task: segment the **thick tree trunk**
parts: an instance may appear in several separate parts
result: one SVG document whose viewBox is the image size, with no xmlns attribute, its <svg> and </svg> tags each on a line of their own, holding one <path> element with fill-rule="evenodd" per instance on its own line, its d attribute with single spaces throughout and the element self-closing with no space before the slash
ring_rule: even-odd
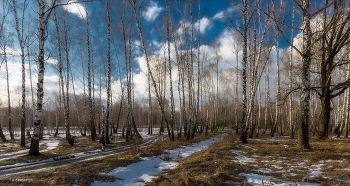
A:
<svg viewBox="0 0 350 186">
<path fill-rule="evenodd" d="M 38 43 L 39 48 L 38 59 L 38 73 L 37 94 L 37 100 L 35 116 L 34 123 L 34 129 L 33 134 L 31 140 L 31 144 L 29 152 L 28 156 L 29 155 L 40 155 L 39 150 L 39 136 L 41 132 L 42 109 L 43 103 L 44 91 L 43 87 L 44 81 L 44 73 L 45 69 L 44 64 L 45 59 L 44 58 L 44 53 L 45 31 L 46 27 L 45 16 L 45 10 L 44 12 L 45 6 L 45 0 L 40 0 L 38 1 L 39 5 L 39 28 L 38 39 L 39 45 Z"/>
<path fill-rule="evenodd" d="M 310 149 L 309 140 L 309 118 L 310 102 L 309 104 L 310 96 L 310 75 L 311 53 L 311 32 L 310 21 L 311 17 L 310 13 L 309 0 L 303 0 L 302 3 L 303 11 L 302 9 L 303 15 L 303 28 L 302 32 L 303 36 L 303 40 L 302 63 L 302 72 L 301 77 L 302 81 L 301 94 L 301 121 L 298 127 L 298 138 L 297 143 L 300 149 Z"/>
<path fill-rule="evenodd" d="M 3 142 L 7 142 L 7 140 L 4 134 L 3 133 L 1 126 L 0 124 L 0 137 L 2 141 Z"/>
<path fill-rule="evenodd" d="M 319 119 L 319 126 L 317 138 L 321 140 L 327 139 L 328 135 L 328 131 L 329 127 L 331 112 L 331 100 L 329 96 L 325 96 L 321 98 L 321 111 Z"/>
</svg>

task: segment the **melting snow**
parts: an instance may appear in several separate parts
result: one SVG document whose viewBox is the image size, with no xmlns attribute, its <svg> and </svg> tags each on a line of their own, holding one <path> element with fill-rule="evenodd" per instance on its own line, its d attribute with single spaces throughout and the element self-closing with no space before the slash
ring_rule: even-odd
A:
<svg viewBox="0 0 350 186">
<path fill-rule="evenodd" d="M 247 181 L 246 182 L 244 182 L 254 186 L 268 185 L 275 186 L 288 186 L 298 184 L 296 185 L 307 186 L 322 186 L 318 184 L 300 182 L 296 182 L 284 181 L 283 180 L 267 176 L 268 177 L 260 175 L 251 173 L 249 174 L 244 173 L 240 173 L 239 176 L 243 176 L 246 177 Z M 279 183 L 274 183 L 277 182 Z M 283 183 L 280 183 L 281 182 Z"/>
<path fill-rule="evenodd" d="M 178 163 L 177 161 L 185 158 L 194 153 L 202 150 L 206 148 L 210 145 L 218 141 L 221 141 L 226 134 L 224 134 L 219 137 L 210 139 L 181 148 L 175 149 L 169 151 L 163 155 L 142 158 L 142 161 L 129 165 L 126 167 L 120 167 L 115 169 L 109 173 L 100 173 L 105 175 L 109 175 L 119 178 L 114 182 L 107 182 L 96 181 L 90 184 L 94 186 L 111 185 L 131 185 L 135 186 L 140 185 L 145 185 L 144 182 L 148 182 L 152 180 L 158 173 L 163 171 L 167 169 L 173 169 L 177 167 Z"/>
</svg>

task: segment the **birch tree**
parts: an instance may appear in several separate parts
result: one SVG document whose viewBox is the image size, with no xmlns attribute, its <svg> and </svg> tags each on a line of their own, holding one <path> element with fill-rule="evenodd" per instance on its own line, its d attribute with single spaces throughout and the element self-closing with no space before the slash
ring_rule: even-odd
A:
<svg viewBox="0 0 350 186">
<path fill-rule="evenodd" d="M 66 135 L 66 140 L 68 140 L 68 143 L 71 139 L 70 128 L 70 98 L 69 94 L 70 78 L 70 62 L 69 53 L 70 49 L 69 48 L 69 31 L 70 29 L 68 28 L 66 19 L 64 17 L 63 22 L 63 31 L 64 29 L 63 35 L 64 39 L 63 48 L 65 52 L 66 62 L 66 96 L 65 101 L 66 101 L 65 105 L 66 105 L 65 113 L 65 117 Z M 71 145 L 75 143 L 73 141 L 73 143 Z"/>
<path fill-rule="evenodd" d="M 302 30 L 302 51 L 299 52 L 302 58 L 302 70 L 301 77 L 302 81 L 301 88 L 301 121 L 298 126 L 298 138 L 297 143 L 299 147 L 303 149 L 310 149 L 309 138 L 309 125 L 310 95 L 310 73 L 311 55 L 312 57 L 311 50 L 311 33 L 312 35 L 310 24 L 311 15 L 310 10 L 310 4 L 309 0 L 301 0 L 300 4 L 294 0 L 297 5 L 302 11 L 302 19 L 303 23 Z"/>
<path fill-rule="evenodd" d="M 294 137 L 294 132 L 293 115 L 293 95 L 292 93 L 289 98 L 289 114 L 290 138 L 293 139 Z M 290 51 L 289 66 L 288 77 L 289 75 L 289 88 L 291 91 L 292 87 L 293 81 L 292 75 L 293 65 L 293 47 L 290 47 Z M 294 27 L 295 21 L 295 7 L 293 3 L 292 18 L 292 27 Z M 294 29 L 292 29 L 291 38 L 291 43 L 293 43 L 294 35 Z"/>
<path fill-rule="evenodd" d="M 7 40 L 6 36 L 3 35 L 4 38 L 3 43 L 4 41 L 2 51 L 3 57 L 3 61 L 5 64 L 6 76 L 7 94 L 7 98 L 8 116 L 8 128 L 10 136 L 11 140 L 12 139 L 13 141 L 14 137 L 12 126 L 12 119 L 11 112 L 12 114 L 11 105 L 10 87 L 9 80 L 9 73 L 8 62 L 7 45 Z"/>
<path fill-rule="evenodd" d="M 273 137 L 277 129 L 277 127 L 280 123 L 281 125 L 280 110 L 279 102 L 280 88 L 281 90 L 280 83 L 280 67 L 279 48 L 279 40 L 280 38 L 279 33 L 277 27 L 277 22 L 275 22 L 274 27 L 275 27 L 274 32 L 275 36 L 275 40 L 274 42 L 276 46 L 276 90 L 275 113 L 275 121 L 271 129 L 271 137 Z M 275 11 L 275 2 L 276 1 L 272 0 L 272 17 L 273 15 L 275 20 L 278 18 L 276 17 L 281 15 L 280 14 L 278 15 Z"/>
<path fill-rule="evenodd" d="M 146 45 L 144 38 L 143 30 L 142 30 L 140 21 L 138 15 L 136 4 L 136 0 L 130 0 L 131 2 L 130 1 L 133 10 L 134 16 L 136 23 L 137 28 L 139 32 L 139 35 L 142 47 L 146 61 L 146 62 L 148 73 L 150 76 L 152 83 L 156 96 L 158 104 L 161 110 L 161 113 L 162 121 L 165 121 L 166 125 L 168 126 L 169 123 L 166 117 L 165 112 L 164 105 L 161 100 L 162 99 L 157 86 L 155 79 L 151 70 L 149 55 L 147 50 Z M 169 139 L 171 139 L 171 135 L 169 129 L 168 131 Z"/>
<path fill-rule="evenodd" d="M 38 27 L 38 57 L 37 61 L 38 67 L 37 93 L 37 99 L 35 116 L 34 121 L 34 129 L 33 134 L 31 140 L 30 150 L 28 155 L 40 155 L 39 150 L 39 135 L 41 132 L 40 123 L 41 125 L 42 117 L 43 100 L 44 94 L 44 83 L 45 61 L 45 41 L 47 38 L 47 34 L 46 30 L 47 28 L 48 20 L 51 14 L 55 7 L 65 5 L 72 3 L 73 2 L 69 2 L 65 4 L 58 4 L 56 0 L 49 3 L 44 0 L 38 0 L 38 9 L 39 7 L 38 16 L 38 22 L 39 20 Z M 74 1 L 73 3 L 78 3 Z"/>
<path fill-rule="evenodd" d="M 20 46 L 21 52 L 20 57 L 21 55 L 22 73 L 22 101 L 21 110 L 22 108 L 21 117 L 21 126 L 20 124 L 21 132 L 21 140 L 20 144 L 23 148 L 25 145 L 25 134 L 26 114 L 26 109 L 25 102 L 26 104 L 25 84 L 25 77 L 26 73 L 25 66 L 25 45 L 26 45 L 25 41 L 27 40 L 24 36 L 24 27 L 23 29 L 24 22 L 25 14 L 24 14 L 28 6 L 28 1 L 26 0 L 23 2 L 23 6 L 21 24 L 18 18 L 17 7 L 16 1 L 12 0 L 12 7 L 15 20 L 15 24 L 17 36 L 18 41 Z M 20 25 L 22 25 L 22 27 L 20 30 Z"/>
<path fill-rule="evenodd" d="M 171 36 L 170 32 L 171 28 L 170 24 L 170 4 L 169 0 L 167 0 L 166 3 L 167 14 L 166 23 L 167 36 L 167 40 L 168 50 L 167 48 L 168 54 L 168 61 L 169 79 L 170 98 L 171 104 L 171 111 L 170 126 L 170 130 L 172 130 L 167 132 L 170 132 L 170 141 L 174 141 L 174 133 L 175 113 L 174 96 L 173 92 L 172 75 L 172 71 L 171 54 L 171 50 L 170 46 Z"/>
<path fill-rule="evenodd" d="M 87 76 L 88 82 L 88 96 L 89 114 L 89 122 L 91 134 L 91 137 L 92 141 L 95 141 L 96 135 L 96 131 L 94 115 L 93 109 L 92 90 L 92 83 L 91 66 L 91 50 L 90 31 L 90 22 L 87 8 L 86 10 L 86 34 L 87 52 L 87 67 L 88 73 L 87 71 L 88 78 Z"/>
<path fill-rule="evenodd" d="M 248 0 L 242 0 L 243 6 L 243 30 L 242 34 L 243 40 L 243 44 L 242 51 L 243 49 L 243 54 L 242 59 L 243 57 L 242 64 L 242 96 L 243 100 L 242 105 L 242 109 L 243 113 L 242 114 L 241 131 L 241 135 L 240 140 L 241 138 L 242 143 L 248 143 L 247 138 L 247 127 L 246 129 L 247 113 L 247 74 L 248 48 L 248 31 L 249 23 L 248 16 L 249 4 Z"/>
<path fill-rule="evenodd" d="M 142 138 L 137 129 L 135 121 L 133 112 L 132 95 L 132 78 L 131 49 L 132 49 L 131 42 L 131 31 L 127 26 L 130 26 L 125 23 L 124 15 L 120 15 L 121 22 L 122 26 L 123 48 L 124 56 L 124 61 L 126 65 L 127 87 L 127 100 L 128 106 L 127 104 L 128 112 L 128 117 L 127 121 L 128 125 L 127 130 L 126 141 L 129 141 L 129 136 L 131 136 L 132 135 L 131 130 L 131 124 L 138 138 Z M 132 1 L 131 4 L 133 11 L 135 19 L 136 17 L 137 26 L 139 27 L 138 19 L 136 13 L 136 2 Z M 123 13 L 126 13 L 125 7 L 127 3 L 123 2 Z"/>
<path fill-rule="evenodd" d="M 107 12 L 107 64 L 108 68 L 107 77 L 107 98 L 106 113 L 104 135 L 104 142 L 108 144 L 110 143 L 109 139 L 108 132 L 110 117 L 110 111 L 111 93 L 111 51 L 110 47 L 111 43 L 111 26 L 110 7 L 110 2 L 111 1 L 107 0 L 106 4 Z"/>
<path fill-rule="evenodd" d="M 0 122 L 0 137 L 2 141 L 3 142 L 7 142 L 7 140 L 3 132 L 2 127 Z M 2 106 L 2 104 L 3 104 L 1 100 L 0 101 L 0 106 Z"/>
<path fill-rule="evenodd" d="M 6 78 L 6 82 L 7 102 L 7 112 L 8 124 L 8 128 L 11 140 L 12 139 L 14 139 L 14 136 L 12 128 L 11 105 L 11 102 L 9 86 L 9 78 L 8 59 L 9 55 L 11 55 L 12 54 L 8 54 L 8 47 L 9 43 L 8 42 L 10 38 L 7 27 L 5 25 L 7 16 L 9 12 L 7 9 L 8 7 L 8 3 L 5 4 L 5 1 L 2 1 L 2 10 L 3 14 L 2 21 L 0 36 L 1 40 L 1 53 L 2 59 L 1 64 L 5 64 Z"/>
<path fill-rule="evenodd" d="M 34 129 L 33 134 L 31 140 L 31 144 L 30 148 L 29 155 L 40 155 L 39 150 L 39 142 L 40 126 L 42 118 L 42 109 L 43 103 L 44 89 L 44 73 L 45 69 L 44 64 L 45 59 L 44 58 L 44 46 L 46 38 L 47 38 L 46 33 L 46 27 L 48 20 L 47 20 L 51 11 L 47 13 L 45 10 L 48 4 L 43 0 L 38 0 L 39 9 L 38 14 L 39 18 L 38 39 L 38 45 L 39 49 L 38 54 L 38 71 L 37 94 L 37 99 L 35 116 L 34 123 Z M 52 4 L 55 5 L 56 1 Z"/>
</svg>

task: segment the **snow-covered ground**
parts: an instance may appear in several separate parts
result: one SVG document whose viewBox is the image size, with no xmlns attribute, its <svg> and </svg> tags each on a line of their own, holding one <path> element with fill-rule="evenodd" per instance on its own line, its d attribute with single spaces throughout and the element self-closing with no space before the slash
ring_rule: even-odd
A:
<svg viewBox="0 0 350 186">
<path fill-rule="evenodd" d="M 43 140 L 40 141 L 40 146 L 46 146 L 46 148 L 40 151 L 42 152 L 46 152 L 55 149 L 58 145 L 60 141 L 60 140 L 50 137 L 45 135 Z M 24 149 L 26 150 L 22 150 L 6 153 L 1 153 L 0 156 L 0 161 L 9 160 L 7 159 L 12 159 L 28 154 L 29 150 L 30 149 Z M 9 148 L 17 146 L 19 146 L 18 144 L 14 144 L 8 143 L 5 148 Z M 30 142 L 26 144 L 26 146 L 30 146 Z"/>
<path fill-rule="evenodd" d="M 39 152 L 46 152 L 55 149 L 58 145 L 60 141 L 60 139 L 64 139 L 65 137 L 65 130 L 60 129 L 58 132 L 59 132 L 58 136 L 55 137 L 54 138 L 52 134 L 56 131 L 52 130 L 50 131 L 46 130 L 44 131 L 44 135 L 42 140 L 40 140 L 40 146 L 45 146 L 47 147 Z M 29 150 L 30 149 L 26 149 L 22 150 L 12 152 L 4 153 L 1 152 L 6 150 L 0 150 L 0 161 L 9 160 L 7 159 L 12 159 L 28 154 Z M 19 145 L 20 144 L 9 143 L 5 143 L 2 149 L 9 148 L 18 147 Z M 148 135 L 146 130 L 145 130 L 140 132 L 140 133 L 143 138 L 144 139 L 148 139 L 153 137 L 155 136 Z M 82 137 L 81 138 L 80 133 L 76 132 L 71 134 L 73 135 L 77 135 L 79 140 L 85 139 L 89 139 L 86 137 Z M 101 151 L 101 149 L 97 149 L 95 150 L 89 151 L 89 153 L 93 153 Z M 9 138 L 9 134 L 7 130 L 3 130 L 7 138 Z M 27 137 L 26 140 L 27 143 L 26 146 L 30 146 L 30 141 Z M 77 156 L 78 156 L 87 152 L 80 152 L 82 153 L 73 154 Z M 14 139 L 20 140 L 20 136 L 16 135 Z M 106 149 L 106 151 L 115 149 L 121 147 L 115 147 L 117 148 Z M 122 142 L 126 141 L 123 138 L 122 140 L 118 140 L 118 142 Z M 17 132 L 19 131 L 14 131 Z"/>
<path fill-rule="evenodd" d="M 108 173 L 101 173 L 101 174 L 113 176 L 119 178 L 114 182 L 109 182 L 96 181 L 90 184 L 94 186 L 117 185 L 134 186 L 141 185 L 145 185 L 144 181 L 145 182 L 149 182 L 153 178 L 159 173 L 167 170 L 176 168 L 178 164 L 178 161 L 184 159 L 194 153 L 205 149 L 209 146 L 214 143 L 223 140 L 221 139 L 228 134 L 224 134 L 218 137 L 209 139 L 204 141 L 180 148 L 168 151 L 162 155 L 143 158 L 140 162 L 132 164 L 126 167 L 119 167 Z"/>
<path fill-rule="evenodd" d="M 44 136 L 44 140 L 40 140 L 40 145 L 45 145 L 46 149 L 41 150 L 40 152 L 46 152 L 55 149 L 58 145 L 60 141 L 55 138 L 48 136 Z M 0 154 L 0 161 L 2 161 L 19 157 L 28 154 L 29 150 L 30 149 L 25 149 L 27 150 L 22 150 L 8 153 Z M 77 157 L 84 156 L 88 154 L 97 153 L 102 151 L 102 149 L 97 149 L 93 150 L 81 152 L 80 152 L 72 154 L 68 154 L 68 156 L 72 156 Z M 13 167 L 20 166 L 26 164 L 34 164 L 37 162 L 33 161 L 35 162 L 28 162 L 18 163 L 11 165 L 0 166 L 1 167 Z M 123 148 L 131 146 L 132 145 L 125 145 L 123 146 L 116 147 L 110 148 L 106 148 L 105 151 L 109 151 L 117 149 L 123 149 Z M 149 135 L 145 133 L 140 133 L 144 140 L 145 139 L 154 138 L 154 136 Z M 39 162 L 45 162 L 54 161 L 53 157 L 48 159 L 42 160 Z M 63 139 L 65 138 L 65 134 L 62 133 L 57 137 Z M 155 138 L 154 141 L 162 140 L 165 139 L 161 137 L 159 138 Z M 92 157 L 85 160 L 91 160 L 96 158 L 98 157 Z M 9 144 L 9 146 L 19 146 L 16 144 Z M 85 137 L 81 137 L 78 139 L 88 139 Z M 27 144 L 28 147 L 31 144 Z M 1 174 L 0 177 L 2 177 Z"/>
<path fill-rule="evenodd" d="M 247 181 L 243 182 L 254 186 L 268 185 L 271 186 L 288 186 L 292 185 L 305 186 L 322 186 L 318 184 L 317 184 L 302 182 L 296 182 L 286 181 L 279 179 L 267 176 L 259 175 L 260 174 L 246 173 L 241 173 L 238 175 L 246 177 Z M 243 184 L 241 183 L 235 183 L 238 184 Z"/>
<path fill-rule="evenodd" d="M 256 173 L 240 173 L 239 176 L 246 177 L 247 181 L 245 183 L 256 186 L 261 185 L 287 186 L 291 185 L 312 186 L 322 186 L 318 184 L 302 182 L 295 182 L 287 181 L 275 178 L 267 175 L 273 173 L 281 173 L 292 177 L 299 175 L 295 173 L 303 169 L 303 176 L 306 180 L 315 178 L 316 179 L 322 178 L 323 179 L 328 179 L 324 175 L 325 170 L 333 167 L 329 163 L 335 162 L 346 163 L 346 159 L 340 160 L 323 160 L 313 163 L 308 160 L 299 161 L 290 157 L 279 157 L 277 161 L 273 155 L 269 156 L 259 156 L 255 154 L 249 154 L 243 150 L 234 149 L 230 151 L 236 156 L 234 162 L 250 166 L 255 168 L 252 171 Z M 263 140 L 276 141 L 288 141 L 287 137 L 285 139 L 277 138 L 265 139 Z M 270 164 L 270 168 L 260 167 L 261 163 L 258 162 L 266 163 Z M 349 176 L 349 180 L 337 180 L 346 184 L 350 184 L 350 176 Z M 349 171 L 349 175 L 350 175 L 350 169 L 345 167 L 344 171 Z M 242 146 L 245 148 L 250 148 L 252 147 L 246 146 Z M 261 140 L 259 139 L 249 139 L 252 140 Z M 285 148 L 288 148 L 287 144 Z M 295 163 L 289 163 L 291 162 L 297 162 Z"/>
<path fill-rule="evenodd" d="M 158 173 L 163 172 L 166 174 L 167 170 L 176 168 L 178 164 L 178 161 L 184 159 L 192 154 L 192 153 L 200 151 L 206 148 L 212 144 L 223 139 L 224 135 L 210 139 L 181 148 L 172 150 L 162 155 L 142 158 L 142 161 L 129 165 L 126 167 L 119 167 L 108 173 L 99 173 L 104 175 L 113 176 L 118 179 L 114 182 L 108 182 L 96 181 L 91 184 L 94 186 L 119 185 L 131 185 L 136 186 L 143 185 L 147 182 L 151 181 Z M 281 166 L 276 165 L 272 165 L 271 169 L 260 167 L 258 161 L 264 161 L 261 159 L 266 159 L 265 161 L 272 161 L 270 156 L 262 157 L 254 154 L 250 155 L 243 150 L 232 150 L 236 160 L 232 160 L 237 163 L 246 164 L 256 167 L 251 171 L 255 173 L 240 173 L 239 176 L 245 177 L 247 181 L 241 182 L 231 182 L 238 185 L 247 184 L 256 186 L 261 185 L 287 186 L 291 185 L 310 186 L 320 186 L 320 184 L 304 182 L 293 182 L 280 179 L 267 175 L 271 173 L 282 173 L 287 174 L 290 176 L 298 176 L 292 171 L 300 169 L 305 170 L 305 176 L 314 177 L 323 177 L 323 170 L 328 167 L 327 162 L 340 161 L 346 161 L 344 160 L 328 160 L 320 161 L 316 164 L 311 164 L 307 159 L 296 164 L 286 163 L 289 159 L 285 157 L 278 158 L 281 160 L 272 160 L 275 163 L 281 164 Z M 271 141 L 285 141 L 289 139 L 271 139 Z M 338 180 L 346 184 L 350 184 L 350 180 Z M 350 167 L 343 170 L 348 170 L 350 175 Z M 246 146 L 247 149 L 252 147 Z"/>
</svg>

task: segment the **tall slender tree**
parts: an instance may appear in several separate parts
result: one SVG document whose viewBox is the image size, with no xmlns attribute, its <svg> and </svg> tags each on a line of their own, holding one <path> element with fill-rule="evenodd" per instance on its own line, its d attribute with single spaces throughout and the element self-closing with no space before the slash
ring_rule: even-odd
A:
<svg viewBox="0 0 350 186">
<path fill-rule="evenodd" d="M 249 22 L 248 18 L 249 10 L 249 4 L 248 0 L 242 0 L 243 6 L 243 31 L 242 35 L 243 39 L 243 46 L 242 51 L 243 49 L 243 54 L 242 59 L 243 57 L 242 64 L 242 95 L 243 101 L 242 105 L 243 105 L 242 111 L 243 111 L 242 115 L 241 130 L 241 135 L 240 140 L 241 138 L 242 143 L 247 143 L 247 129 L 246 125 L 247 117 L 247 74 L 248 48 L 248 32 Z"/>
<path fill-rule="evenodd" d="M 26 70 L 25 69 L 25 58 L 26 60 L 25 53 L 25 47 L 26 43 L 25 43 L 27 39 L 24 36 L 24 28 L 20 29 L 20 25 L 24 25 L 24 20 L 25 16 L 24 14 L 28 6 L 28 1 L 26 0 L 23 2 L 23 6 L 21 24 L 18 18 L 17 8 L 17 4 L 15 0 L 12 0 L 12 7 L 14 15 L 15 20 L 15 24 L 17 36 L 18 41 L 20 46 L 21 52 L 20 57 L 21 55 L 22 73 L 22 101 L 21 110 L 22 108 L 21 117 L 21 127 L 20 125 L 21 131 L 21 140 L 20 144 L 23 148 L 25 145 L 25 135 L 26 115 L 26 108 L 25 104 L 26 104 L 25 83 Z"/>
<path fill-rule="evenodd" d="M 170 141 L 174 141 L 174 132 L 175 114 L 174 95 L 173 91 L 172 76 L 172 71 L 171 54 L 171 50 L 170 46 L 171 38 L 170 30 L 172 30 L 171 27 L 171 23 L 170 18 L 171 20 L 170 13 L 170 5 L 171 7 L 169 0 L 166 1 L 167 16 L 166 21 L 167 38 L 167 42 L 168 50 L 167 48 L 168 54 L 167 53 L 168 61 L 169 79 L 170 98 L 171 106 L 170 131 L 171 129 L 170 133 Z"/>
<path fill-rule="evenodd" d="M 110 111 L 111 93 L 111 51 L 110 47 L 111 43 L 111 26 L 110 7 L 110 2 L 111 1 L 107 0 L 106 4 L 107 10 L 107 66 L 108 70 L 107 75 L 107 98 L 106 115 L 104 139 L 105 143 L 109 144 L 110 143 L 108 133 L 109 124 L 110 120 Z"/>
<path fill-rule="evenodd" d="M 89 122 L 90 126 L 91 136 L 92 141 L 95 141 L 96 139 L 96 129 L 94 119 L 93 105 L 92 90 L 92 78 L 91 71 L 92 67 L 91 62 L 91 50 L 90 31 L 90 21 L 88 11 L 86 8 L 86 30 L 87 54 L 87 60 L 88 64 L 87 68 L 88 72 L 87 71 L 88 78 L 87 76 L 88 82 L 88 96 L 89 114 Z"/>
</svg>

